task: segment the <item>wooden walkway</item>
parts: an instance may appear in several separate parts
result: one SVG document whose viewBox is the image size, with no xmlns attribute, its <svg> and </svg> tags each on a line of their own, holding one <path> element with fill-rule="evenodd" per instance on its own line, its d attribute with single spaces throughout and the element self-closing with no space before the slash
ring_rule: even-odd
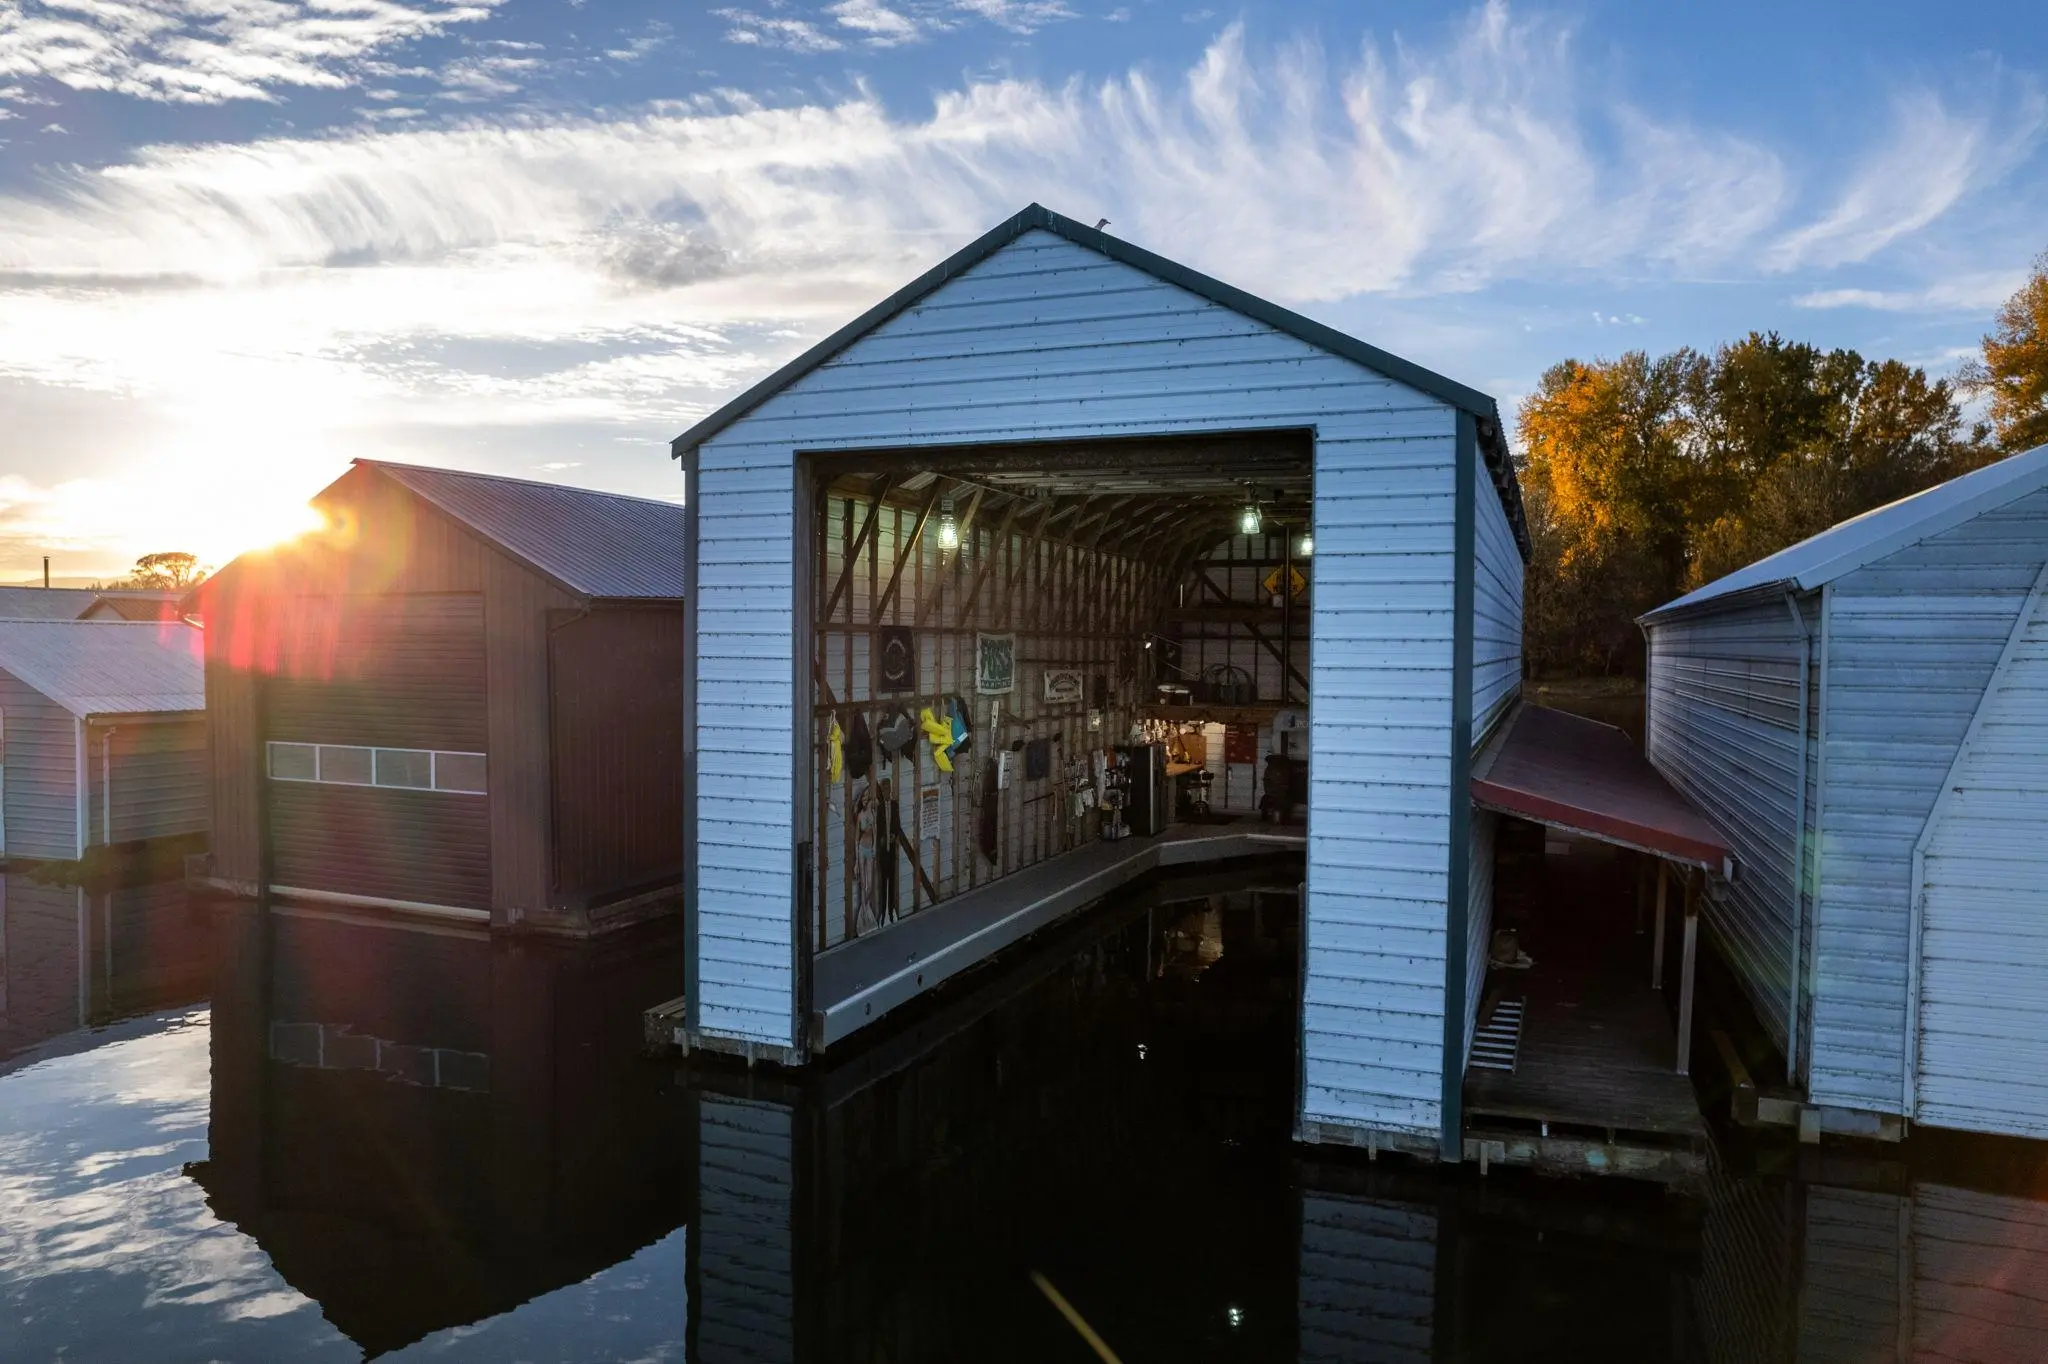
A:
<svg viewBox="0 0 2048 1364">
<path fill-rule="evenodd" d="M 1086 906 L 1149 871 L 1305 850 L 1306 838 L 1301 826 L 1269 826 L 1248 821 L 1226 825 L 1176 824 L 1160 835 L 1089 844 L 939 903 L 871 934 L 839 945 L 817 956 L 813 978 L 812 1046 L 822 1050 L 1004 948 Z"/>
<path fill-rule="evenodd" d="M 1705 1153 L 1711 1140 L 1691 1081 L 1676 1072 L 1676 1043 L 1663 995 L 1650 989 L 1650 936 L 1635 934 L 1626 892 L 1593 905 L 1571 894 L 1552 898 L 1520 936 L 1535 965 L 1525 970 L 1495 968 L 1489 973 L 1480 1023 L 1497 1000 L 1524 1000 L 1524 1018 L 1516 1070 L 1510 1072 L 1473 1068 L 1466 1074 L 1465 1109 L 1468 1128 L 1499 1119 L 1518 1126 L 1549 1124 L 1551 1133 Z"/>
</svg>

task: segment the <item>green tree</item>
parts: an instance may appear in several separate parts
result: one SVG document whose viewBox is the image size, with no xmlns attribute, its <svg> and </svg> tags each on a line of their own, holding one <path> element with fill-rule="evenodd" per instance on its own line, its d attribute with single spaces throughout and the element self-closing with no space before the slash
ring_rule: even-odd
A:
<svg viewBox="0 0 2048 1364">
<path fill-rule="evenodd" d="M 134 570 L 124 585 L 132 588 L 158 590 L 182 590 L 195 586 L 207 576 L 207 570 L 200 565 L 196 555 L 184 552 L 161 552 L 139 556 Z"/>
<path fill-rule="evenodd" d="M 1997 442 L 2009 454 L 2048 443 L 2048 252 L 2034 261 L 2029 278 L 1996 314 L 1993 331 L 1982 338 L 1981 358 L 1965 366 L 1960 375 L 1967 391 L 1988 397 L 1988 413 Z"/>
</svg>

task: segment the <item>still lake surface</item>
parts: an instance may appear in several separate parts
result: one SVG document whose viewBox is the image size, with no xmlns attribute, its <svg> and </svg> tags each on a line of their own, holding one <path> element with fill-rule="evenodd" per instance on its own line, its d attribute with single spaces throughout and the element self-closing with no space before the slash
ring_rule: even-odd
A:
<svg viewBox="0 0 2048 1364">
<path fill-rule="evenodd" d="M 1916 1138 L 1904 1148 L 1797 1150 L 1728 1137 L 1726 1168 L 1697 1202 L 1640 1186 L 1324 1158 L 1290 1144 L 1299 918 L 1285 865 L 1157 883 L 1117 898 L 800 1077 L 640 1059 L 639 1010 L 677 992 L 683 947 L 672 922 L 575 947 L 316 915 L 221 910 L 162 886 L 88 892 L 7 876 L 0 956 L 0 1360 L 1097 1360 L 1037 1282 L 1040 1275 L 1122 1360 L 2044 1360 L 2048 1345 L 2048 1163 L 2035 1145 Z"/>
</svg>

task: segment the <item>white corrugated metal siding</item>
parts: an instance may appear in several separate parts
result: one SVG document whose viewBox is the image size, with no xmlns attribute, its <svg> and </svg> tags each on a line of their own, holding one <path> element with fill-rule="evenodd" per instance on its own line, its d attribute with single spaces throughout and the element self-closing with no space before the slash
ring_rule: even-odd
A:
<svg viewBox="0 0 2048 1364">
<path fill-rule="evenodd" d="M 2036 493 L 1856 571 L 1827 586 L 1827 663 L 1817 918 L 1815 926 L 1810 1094 L 1814 1101 L 1895 1114 L 1904 1107 L 1912 853 L 2048 549 L 2048 493 Z"/>
<path fill-rule="evenodd" d="M 89 845 L 110 844 L 205 832 L 209 825 L 208 786 L 210 756 L 205 716 L 195 715 L 188 719 L 137 721 L 124 725 L 89 727 L 88 783 Z"/>
<path fill-rule="evenodd" d="M 1800 659 L 1809 641 L 1781 598 L 1658 622 L 1650 628 L 1646 747 L 1649 759 L 1669 781 L 1702 809 L 1733 844 L 1740 869 L 1736 881 L 1703 907 L 1703 920 L 1767 1031 L 1782 1050 L 1790 1043 L 1790 985 L 1800 913 L 1791 887 L 1803 823 L 1798 806 L 1800 768 Z"/>
<path fill-rule="evenodd" d="M 1302 1198 L 1298 1301 L 1299 1358 L 1304 1364 L 1359 1360 L 1425 1362 L 1433 1357 L 1438 1219 L 1430 1207 L 1309 1192 Z"/>
<path fill-rule="evenodd" d="M 1920 930 L 1916 1118 L 1925 1124 L 2048 1138 L 2048 906 L 2048 668 L 2048 597 L 2037 592 L 1992 683 L 1923 838 Z"/>
<path fill-rule="evenodd" d="M 693 1359 L 713 1364 L 729 1361 L 791 1362 L 795 1357 L 793 1112 L 781 1105 L 706 1094 L 699 1101 L 698 1147 L 699 1155 L 698 1214 L 691 1231 L 696 1240 L 696 1279 L 692 1304 L 697 1324 Z"/>
<path fill-rule="evenodd" d="M 699 1023 L 707 1033 L 785 1044 L 791 1042 L 791 829 L 798 826 L 791 785 L 794 451 L 1312 426 L 1317 430 L 1312 829 L 1306 1017 L 1306 1117 L 1434 1135 L 1438 1121 L 1449 818 L 1455 414 L 1447 404 L 1044 230 L 1025 234 L 778 393 L 700 446 L 699 702 Z"/>
<path fill-rule="evenodd" d="M 1480 1008 L 1489 960 L 1492 920 L 1496 838 L 1501 816 L 1490 810 L 1474 810 L 1470 827 L 1471 865 L 1468 908 L 1465 1007 L 1466 1012 L 1465 1055 L 1467 1059 Z"/>
<path fill-rule="evenodd" d="M 71 714 L 7 672 L 0 674 L 0 759 L 4 768 L 4 853 L 16 857 L 71 860 L 78 855 L 77 722 Z"/>
<path fill-rule="evenodd" d="M 1501 502 L 1490 492 L 1490 478 L 1482 456 L 1475 452 L 1474 547 L 1472 689 L 1472 730 L 1475 746 L 1486 736 L 1494 720 L 1503 714 L 1519 690 L 1523 660 L 1524 562 Z"/>
</svg>

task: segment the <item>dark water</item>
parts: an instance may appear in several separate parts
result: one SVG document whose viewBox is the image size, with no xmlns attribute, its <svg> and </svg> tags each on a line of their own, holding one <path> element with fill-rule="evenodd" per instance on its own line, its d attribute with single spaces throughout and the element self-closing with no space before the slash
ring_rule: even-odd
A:
<svg viewBox="0 0 2048 1364">
<path fill-rule="evenodd" d="M 1032 1278 L 1039 1274 L 1121 1360 L 2032 1360 L 2048 1358 L 2048 1211 L 2038 1149 L 1967 1143 L 1811 1153 L 1731 1145 L 1729 1171 L 1703 1203 L 1645 1188 L 1316 1157 L 1291 1145 L 1298 872 L 1281 865 L 1137 891 L 938 998 L 880 1036 L 798 1077 L 640 1061 L 637 1011 L 673 993 L 682 962 L 673 924 L 574 948 L 317 916 L 163 909 L 111 915 L 103 942 L 77 901 L 27 911 L 9 884 L 6 1049 L 30 1048 L 0 1062 L 0 1360 L 326 1359 L 939 1361 L 1100 1359 Z M 139 962 L 204 961 L 210 983 L 126 961 Z M 83 1032 L 123 1004 L 159 1012 Z"/>
</svg>

